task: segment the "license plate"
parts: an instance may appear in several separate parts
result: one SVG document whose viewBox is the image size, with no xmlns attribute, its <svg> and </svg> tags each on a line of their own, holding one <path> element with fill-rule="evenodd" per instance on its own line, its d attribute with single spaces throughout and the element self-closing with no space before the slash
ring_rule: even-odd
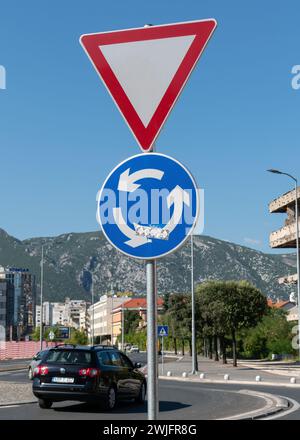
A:
<svg viewBox="0 0 300 440">
<path fill-rule="evenodd" d="M 74 378 L 64 377 L 53 377 L 52 380 L 52 382 L 59 383 L 74 383 Z"/>
</svg>

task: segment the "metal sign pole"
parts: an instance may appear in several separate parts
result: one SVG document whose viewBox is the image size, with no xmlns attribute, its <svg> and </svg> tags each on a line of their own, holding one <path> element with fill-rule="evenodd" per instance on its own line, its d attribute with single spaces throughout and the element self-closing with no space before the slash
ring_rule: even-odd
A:
<svg viewBox="0 0 300 440">
<path fill-rule="evenodd" d="M 158 416 L 158 380 L 157 357 L 157 349 L 156 345 L 157 341 L 157 302 L 156 279 L 156 260 L 147 260 L 146 263 L 147 289 L 147 349 L 148 381 L 147 387 L 148 399 L 148 420 L 156 420 Z"/>
<path fill-rule="evenodd" d="M 43 275 L 44 253 L 44 247 L 42 244 L 41 265 L 41 279 L 40 284 L 41 282 L 40 289 L 40 302 L 41 306 L 40 315 L 40 349 L 42 352 L 43 348 L 43 322 L 44 318 L 43 313 Z"/>
<path fill-rule="evenodd" d="M 163 340 L 164 342 L 164 337 L 160 338 L 162 339 L 162 377 L 164 374 L 164 344 Z"/>
</svg>

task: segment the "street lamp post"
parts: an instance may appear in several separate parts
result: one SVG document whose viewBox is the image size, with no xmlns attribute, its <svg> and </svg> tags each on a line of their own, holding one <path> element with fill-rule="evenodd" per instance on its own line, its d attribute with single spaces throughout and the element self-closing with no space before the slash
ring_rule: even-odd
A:
<svg viewBox="0 0 300 440">
<path fill-rule="evenodd" d="M 113 346 L 113 322 L 114 324 L 113 315 L 113 293 L 111 296 L 111 346 Z"/>
<path fill-rule="evenodd" d="M 94 343 L 94 289 L 93 280 L 92 282 L 91 290 L 92 302 L 92 317 L 91 334 L 91 345 L 95 344 Z"/>
<path fill-rule="evenodd" d="M 195 316 L 195 305 L 194 284 L 194 258 L 193 233 L 191 233 L 191 290 L 192 312 L 192 372 L 193 376 L 197 372 L 198 368 L 197 356 L 196 339 Z"/>
<path fill-rule="evenodd" d="M 43 275 L 44 253 L 44 245 L 42 245 L 41 254 L 41 271 L 40 298 L 40 308 L 41 306 L 40 313 L 40 349 L 42 352 L 43 346 L 43 302 Z"/>
<path fill-rule="evenodd" d="M 122 321 L 122 342 L 121 340 L 122 347 L 122 351 L 124 351 L 124 333 L 125 329 L 124 324 L 124 317 L 125 319 L 124 314 L 125 311 L 124 306 L 122 301 L 122 317 L 121 315 Z"/>
<path fill-rule="evenodd" d="M 274 169 L 270 169 L 266 171 L 268 171 L 272 173 L 277 174 L 285 175 L 289 177 L 294 181 L 295 187 L 295 209 L 296 231 L 296 242 L 297 264 L 297 291 L 298 313 L 298 341 L 299 357 L 299 361 L 300 359 L 300 345 L 299 341 L 300 335 L 300 266 L 299 243 L 299 230 L 298 207 L 298 202 L 297 193 L 298 183 L 297 178 L 296 178 L 290 174 Z"/>
</svg>

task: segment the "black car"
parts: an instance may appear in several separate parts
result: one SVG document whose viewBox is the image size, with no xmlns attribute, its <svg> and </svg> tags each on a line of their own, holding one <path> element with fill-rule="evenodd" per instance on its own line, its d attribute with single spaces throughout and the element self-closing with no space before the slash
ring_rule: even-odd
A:
<svg viewBox="0 0 300 440">
<path fill-rule="evenodd" d="M 30 362 L 29 366 L 28 367 L 28 378 L 31 380 L 33 380 L 33 374 L 34 368 L 38 366 L 43 360 L 46 356 L 48 352 L 49 349 L 45 349 L 45 350 L 40 351 L 35 354 Z"/>
<path fill-rule="evenodd" d="M 100 404 L 104 409 L 113 410 L 118 400 L 127 399 L 133 399 L 137 402 L 144 404 L 147 384 L 144 374 L 138 370 L 141 366 L 140 362 L 133 364 L 129 358 L 115 347 L 105 346 L 79 346 L 61 345 L 50 349 L 42 362 L 33 371 L 33 393 L 38 399 L 39 407 L 44 408 L 50 408 L 53 402 L 73 400 Z"/>
</svg>

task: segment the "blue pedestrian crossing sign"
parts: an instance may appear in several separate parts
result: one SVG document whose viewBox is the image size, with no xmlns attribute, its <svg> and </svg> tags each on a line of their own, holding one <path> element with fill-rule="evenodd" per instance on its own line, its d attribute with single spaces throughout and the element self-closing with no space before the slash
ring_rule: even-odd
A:
<svg viewBox="0 0 300 440">
<path fill-rule="evenodd" d="M 168 332 L 169 328 L 168 325 L 161 325 L 163 326 L 158 326 L 157 330 L 158 336 L 159 337 L 166 337 L 168 336 Z"/>
<path fill-rule="evenodd" d="M 199 199 L 197 186 L 190 172 L 178 161 L 166 155 L 157 153 L 144 153 L 129 158 L 122 162 L 109 174 L 97 196 L 97 219 L 101 226 L 103 233 L 111 244 L 120 251 L 129 256 L 141 259 L 152 259 L 161 257 L 174 251 L 182 245 L 195 226 L 199 212 Z"/>
</svg>

